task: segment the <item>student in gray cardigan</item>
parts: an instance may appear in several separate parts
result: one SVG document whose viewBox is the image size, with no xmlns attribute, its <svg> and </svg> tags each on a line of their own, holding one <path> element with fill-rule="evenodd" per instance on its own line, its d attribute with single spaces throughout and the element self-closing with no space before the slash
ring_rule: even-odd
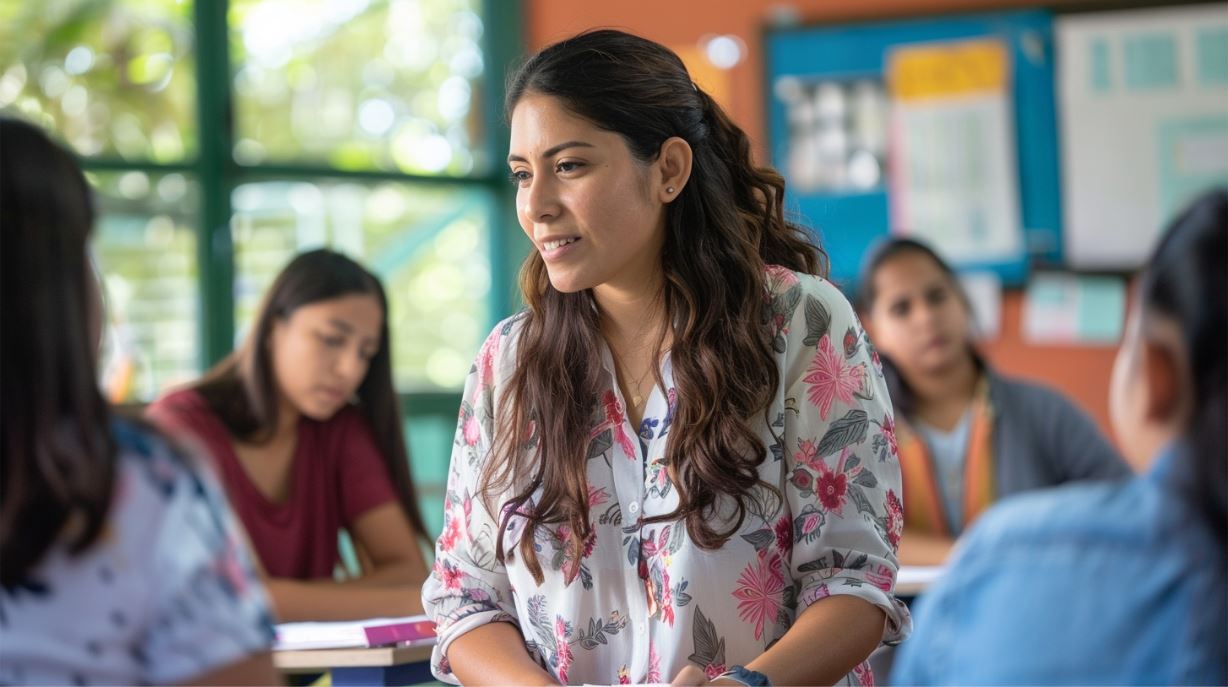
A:
<svg viewBox="0 0 1228 687">
<path fill-rule="evenodd" d="M 910 239 L 893 239 L 873 251 L 862 272 L 860 310 L 870 336 L 881 355 L 895 410 L 897 447 L 904 479 L 903 532 L 898 555 L 902 564 L 921 565 L 942 564 L 962 530 L 995 501 L 1014 493 L 1085 479 L 1125 479 L 1131 472 L 1086 413 L 1053 389 L 1001 376 L 987 366 L 971 345 L 971 307 L 950 267 L 929 246 Z"/>
</svg>

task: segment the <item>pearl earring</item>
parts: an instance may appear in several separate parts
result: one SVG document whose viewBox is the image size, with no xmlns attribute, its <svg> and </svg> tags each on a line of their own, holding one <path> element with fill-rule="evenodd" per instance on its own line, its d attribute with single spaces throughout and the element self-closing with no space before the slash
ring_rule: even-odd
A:
<svg viewBox="0 0 1228 687">
<path fill-rule="evenodd" d="M 671 187 L 667 187 L 666 191 L 670 194 L 673 194 L 675 190 L 674 187 L 670 186 Z"/>
</svg>

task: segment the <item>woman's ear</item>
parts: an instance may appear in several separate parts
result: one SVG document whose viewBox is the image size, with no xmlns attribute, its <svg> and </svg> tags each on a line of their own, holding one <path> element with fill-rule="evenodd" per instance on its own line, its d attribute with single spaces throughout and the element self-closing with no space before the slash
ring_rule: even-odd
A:
<svg viewBox="0 0 1228 687">
<path fill-rule="evenodd" d="M 689 144 L 683 139 L 679 137 L 671 137 L 662 144 L 656 163 L 660 174 L 660 179 L 657 189 L 658 196 L 663 203 L 669 203 L 677 198 L 688 181 L 691 173 L 693 160 L 693 152 Z"/>
<path fill-rule="evenodd" d="M 1142 343 L 1142 372 L 1144 376 L 1147 395 L 1144 411 L 1147 420 L 1159 424 L 1166 424 L 1177 420 L 1183 405 L 1183 393 L 1182 368 L 1177 353 L 1164 338 L 1158 339 L 1145 339 Z"/>
</svg>

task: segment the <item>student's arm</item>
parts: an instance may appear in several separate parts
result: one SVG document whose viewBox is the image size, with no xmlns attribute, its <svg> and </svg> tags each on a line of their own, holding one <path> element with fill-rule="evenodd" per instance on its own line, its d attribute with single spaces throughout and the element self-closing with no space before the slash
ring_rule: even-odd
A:
<svg viewBox="0 0 1228 687">
<path fill-rule="evenodd" d="M 899 547 L 898 557 L 901 565 L 924 566 L 944 565 L 955 543 L 953 538 L 909 529 L 905 529 Z"/>
<path fill-rule="evenodd" d="M 559 685 L 557 681 L 537 664 L 527 652 L 523 638 L 516 626 L 503 622 L 496 622 L 480 626 L 454 639 L 447 653 L 454 676 L 464 685 Z"/>
<path fill-rule="evenodd" d="M 307 581 L 273 578 L 267 584 L 279 616 L 283 621 L 316 620 L 346 620 L 385 616 L 417 615 L 422 613 L 421 586 L 427 575 L 425 562 L 406 518 L 397 502 L 388 502 L 362 515 L 350 528 L 356 542 L 369 554 L 373 568 L 356 579 L 340 582 L 327 579 Z"/>
</svg>

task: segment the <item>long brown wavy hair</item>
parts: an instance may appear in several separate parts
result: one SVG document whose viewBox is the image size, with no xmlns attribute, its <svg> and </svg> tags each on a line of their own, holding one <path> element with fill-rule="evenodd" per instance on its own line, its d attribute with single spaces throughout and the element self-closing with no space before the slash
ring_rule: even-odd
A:
<svg viewBox="0 0 1228 687">
<path fill-rule="evenodd" d="M 672 340 L 670 352 L 678 401 L 665 456 L 680 501 L 676 511 L 645 522 L 684 520 L 690 537 L 702 548 L 718 549 L 740 528 L 759 482 L 757 469 L 767 455 L 751 421 L 765 410 L 779 382 L 768 321 L 764 265 L 773 264 L 809 274 L 826 275 L 826 258 L 806 230 L 783 217 L 784 179 L 773 169 L 755 166 L 748 137 L 690 77 L 678 55 L 657 43 L 616 30 L 586 32 L 550 46 L 528 59 L 509 79 L 505 109 L 508 119 L 520 99 L 529 93 L 553 97 L 572 113 L 623 138 L 635 158 L 645 164 L 655 160 L 665 140 L 679 136 L 693 148 L 693 169 L 688 183 L 666 210 L 666 236 L 661 258 L 665 284 L 661 297 Z M 502 508 L 503 533 L 511 517 L 527 518 L 518 548 L 535 580 L 544 579 L 533 546 L 538 525 L 567 523 L 574 534 L 570 543 L 576 556 L 590 533 L 586 469 L 592 413 L 607 383 L 600 359 L 600 317 L 590 290 L 563 294 L 551 286 L 541 254 L 533 250 L 521 268 L 520 285 L 526 307 L 516 354 L 516 367 L 500 400 L 493 454 L 482 473 L 481 492 L 489 509 L 496 494 L 515 491 Z M 734 505 L 732 523 L 723 529 L 713 525 L 730 512 L 722 496 Z M 501 535 L 495 552 L 502 562 L 507 556 Z M 664 335 L 655 342 L 656 360 L 661 354 Z M 539 486 L 541 498 L 529 502 Z"/>
</svg>

